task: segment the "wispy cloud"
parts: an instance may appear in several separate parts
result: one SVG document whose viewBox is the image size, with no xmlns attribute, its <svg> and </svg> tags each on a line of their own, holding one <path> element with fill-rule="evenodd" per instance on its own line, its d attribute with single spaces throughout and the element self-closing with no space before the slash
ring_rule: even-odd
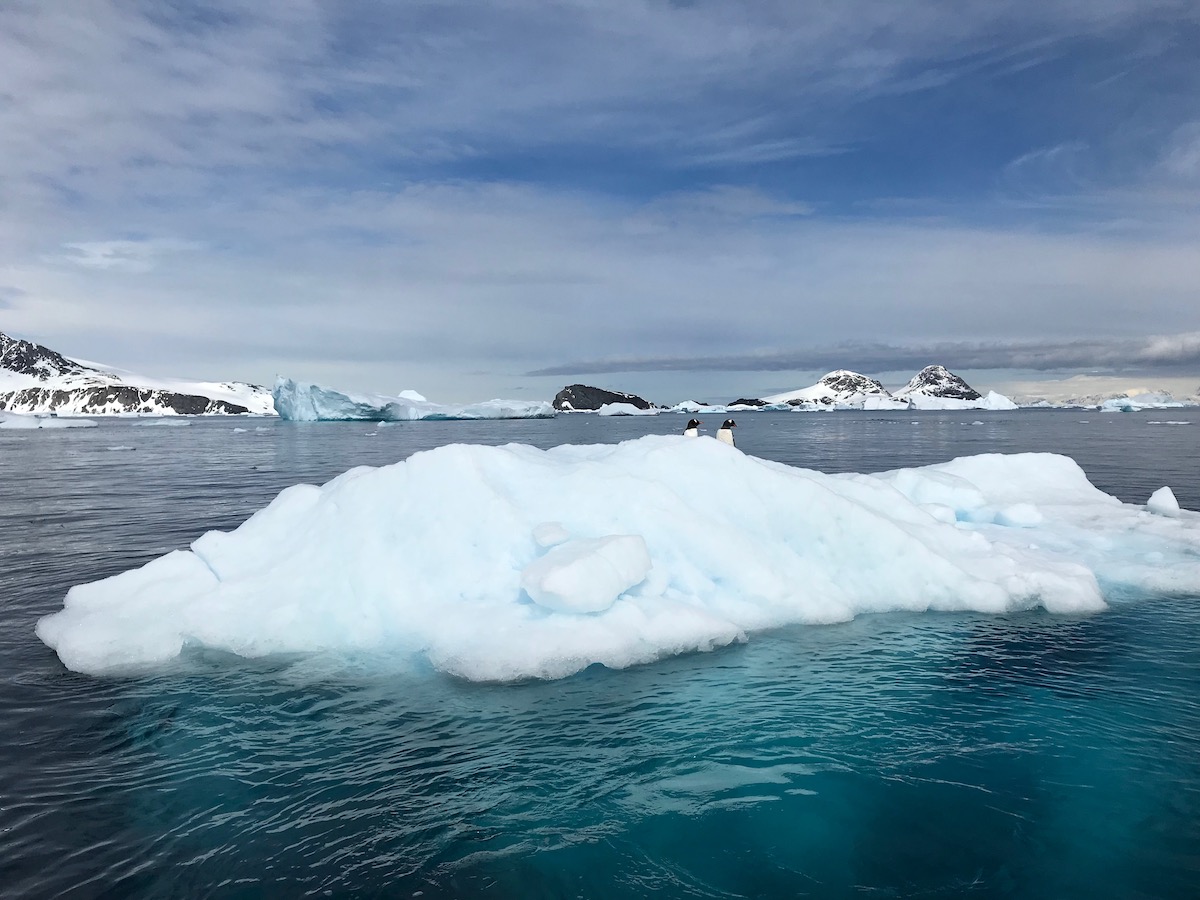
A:
<svg viewBox="0 0 1200 900">
<path fill-rule="evenodd" d="M 1177 130 L 1167 148 L 1162 160 L 1162 166 L 1170 175 L 1185 179 L 1200 181 L 1200 121 L 1186 124 Z"/>
<path fill-rule="evenodd" d="M 57 258 L 65 262 L 92 269 L 105 270 L 115 270 L 133 273 L 144 273 L 152 270 L 160 258 L 167 255 L 200 249 L 202 245 L 196 242 L 162 239 L 136 241 L 132 240 L 119 240 L 65 243 L 62 248 L 68 252 Z"/>
</svg>

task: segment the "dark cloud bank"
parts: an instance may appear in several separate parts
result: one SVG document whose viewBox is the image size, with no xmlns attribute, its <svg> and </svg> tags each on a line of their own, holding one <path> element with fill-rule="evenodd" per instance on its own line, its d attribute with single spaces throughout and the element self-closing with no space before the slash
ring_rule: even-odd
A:
<svg viewBox="0 0 1200 900">
<path fill-rule="evenodd" d="M 653 357 L 584 361 L 556 365 L 527 373 L 531 376 L 565 376 L 627 372 L 705 371 L 796 371 L 843 368 L 872 373 L 920 368 L 933 362 L 959 369 L 1020 369 L 1038 371 L 1103 369 L 1115 371 L 1148 370 L 1164 373 L 1191 370 L 1200 362 L 1200 332 L 1179 335 L 1129 339 L 995 343 L 950 342 L 908 346 L 893 346 L 880 343 L 851 343 L 787 352 L 717 357 Z"/>
</svg>

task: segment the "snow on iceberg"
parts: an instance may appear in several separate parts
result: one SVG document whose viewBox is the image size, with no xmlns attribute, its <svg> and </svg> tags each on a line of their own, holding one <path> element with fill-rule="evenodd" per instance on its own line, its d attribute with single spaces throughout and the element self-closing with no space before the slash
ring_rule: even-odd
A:
<svg viewBox="0 0 1200 900">
<path fill-rule="evenodd" d="M 431 402 L 415 391 L 403 391 L 396 397 L 348 394 L 314 384 L 279 377 L 273 391 L 275 409 L 282 419 L 294 421 L 343 421 L 347 420 L 404 421 L 427 419 L 500 419 L 553 417 L 556 413 L 549 402 L 539 401 L 493 400 L 463 405 L 448 405 Z"/>
<path fill-rule="evenodd" d="M 253 657 L 278 652 L 378 652 L 397 660 L 424 657 L 440 670 L 476 681 L 563 677 L 594 663 L 622 667 L 744 640 L 748 632 L 793 623 L 832 623 L 866 612 L 944 610 L 1002 611 L 1040 606 L 1061 614 L 1100 610 L 1110 598 L 1142 592 L 1200 594 L 1200 514 L 1159 517 L 1096 490 L 1070 458 L 1046 454 L 988 455 L 873 475 L 828 475 L 757 459 L 712 439 L 650 436 L 616 445 L 534 447 L 447 445 L 383 468 L 354 468 L 323 486 L 294 485 L 232 532 L 209 532 L 190 546 L 120 575 L 71 588 L 61 611 L 41 619 L 36 632 L 70 669 L 95 674 L 166 663 L 191 645 Z"/>
<path fill-rule="evenodd" d="M 1173 492 L 1169 486 L 1164 486 L 1153 493 L 1147 503 L 1147 510 L 1154 514 L 1173 518 L 1181 516 L 1181 509 Z"/>
</svg>

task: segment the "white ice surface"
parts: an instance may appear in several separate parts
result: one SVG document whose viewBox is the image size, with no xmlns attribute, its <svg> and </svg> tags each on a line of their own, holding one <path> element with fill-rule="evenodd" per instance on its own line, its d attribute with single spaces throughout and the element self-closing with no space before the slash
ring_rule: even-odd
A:
<svg viewBox="0 0 1200 900">
<path fill-rule="evenodd" d="M 601 612 L 611 607 L 624 592 L 643 581 L 651 570 L 651 562 L 645 541 L 640 535 L 610 535 L 601 538 L 569 540 L 556 546 L 524 567 L 521 574 L 521 586 L 533 602 L 551 610 L 581 613 Z M 540 546 L 546 546 L 535 528 L 534 538 Z"/>
<path fill-rule="evenodd" d="M 276 383 L 273 393 L 275 409 L 282 419 L 294 421 L 335 421 L 358 420 L 383 421 L 406 421 L 426 419 L 501 419 L 553 417 L 555 413 L 551 403 L 543 401 L 493 400 L 461 405 L 452 405 L 430 402 L 415 391 L 403 391 L 397 397 L 346 393 L 318 385 L 281 378 Z"/>
<path fill-rule="evenodd" d="M 0 429 L 49 429 L 79 427 L 95 427 L 97 423 L 89 419 L 54 417 L 46 415 L 40 415 L 16 413 L 0 410 Z"/>
<path fill-rule="evenodd" d="M 323 486 L 292 486 L 233 532 L 213 532 L 140 568 L 70 589 L 62 611 L 41 619 L 36 632 L 73 671 L 102 673 L 166 663 L 191 644 L 251 657 L 278 652 L 382 652 L 395 659 L 423 657 L 442 670 L 476 681 L 565 676 L 593 663 L 622 667 L 741 640 L 754 631 L 792 623 L 832 623 L 866 612 L 944 610 L 1002 611 L 1040 606 L 1059 614 L 1101 610 L 1109 599 L 1150 594 L 1200 595 L 1200 513 L 1164 519 L 1097 491 L 1070 458 L 1046 454 L 986 455 L 873 475 L 827 475 L 754 458 L 708 437 L 650 436 L 617 445 L 563 446 L 545 451 L 526 446 L 447 445 L 384 468 L 354 468 Z"/>
</svg>

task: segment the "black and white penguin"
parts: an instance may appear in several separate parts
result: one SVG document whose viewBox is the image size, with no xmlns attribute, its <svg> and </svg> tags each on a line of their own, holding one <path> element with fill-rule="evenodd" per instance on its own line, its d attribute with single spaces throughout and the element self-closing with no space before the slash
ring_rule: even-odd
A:
<svg viewBox="0 0 1200 900">
<path fill-rule="evenodd" d="M 716 438 L 732 446 L 736 446 L 733 431 L 732 429 L 736 427 L 736 423 L 731 419 L 727 419 L 716 433 Z"/>
<path fill-rule="evenodd" d="M 698 430 L 701 424 L 698 420 L 694 418 L 689 420 L 683 433 L 684 436 L 689 437 L 699 437 L 699 432 Z"/>
</svg>

